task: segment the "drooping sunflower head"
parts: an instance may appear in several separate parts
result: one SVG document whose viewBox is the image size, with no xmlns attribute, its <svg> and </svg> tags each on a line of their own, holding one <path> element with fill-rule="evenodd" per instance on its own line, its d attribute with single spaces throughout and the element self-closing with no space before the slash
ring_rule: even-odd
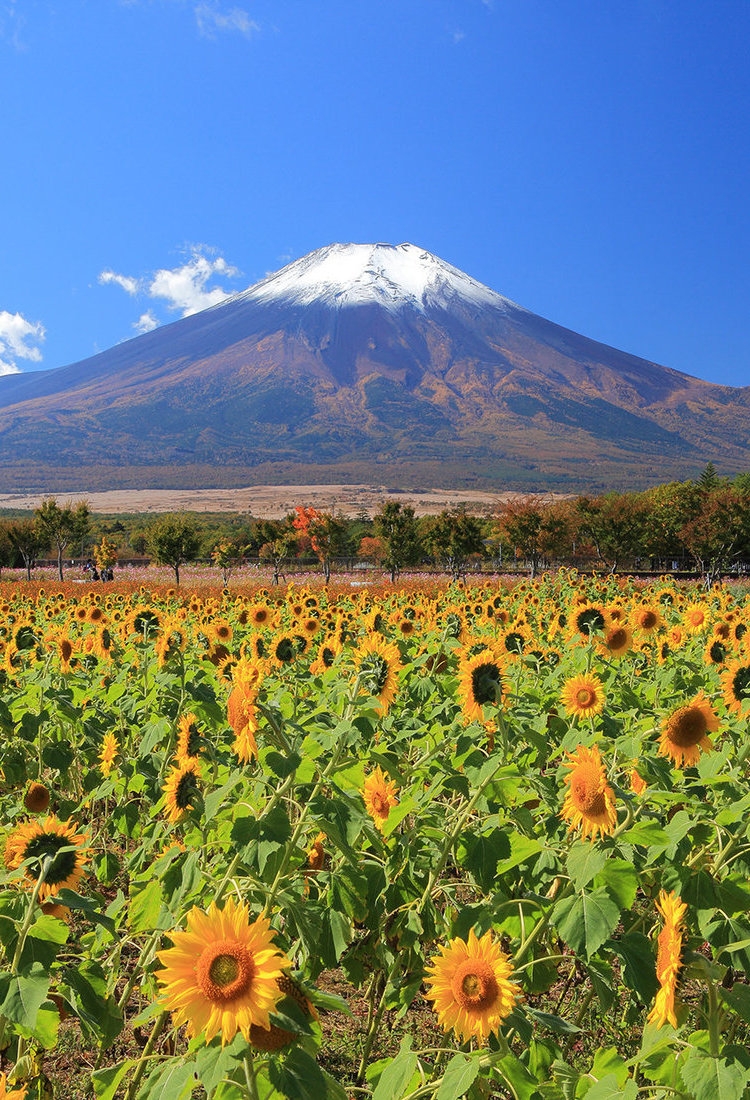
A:
<svg viewBox="0 0 750 1100">
<path fill-rule="evenodd" d="M 459 666 L 459 696 L 465 721 L 492 722 L 492 717 L 486 719 L 483 708 L 487 706 L 497 708 L 501 706 L 509 690 L 509 685 L 504 673 L 503 665 L 494 651 L 486 648 L 469 657 L 462 659 Z"/>
<path fill-rule="evenodd" d="M 163 789 L 168 820 L 174 824 L 180 821 L 188 810 L 195 808 L 200 796 L 200 787 L 199 783 L 200 773 L 199 761 L 192 759 L 188 759 L 183 761 L 179 761 L 168 777 Z"/>
<path fill-rule="evenodd" d="M 250 1044 L 257 1049 L 270 1052 L 278 1050 L 296 1041 L 299 1036 L 272 1023 L 267 1031 L 258 1024 L 251 1025 L 250 1034 Z M 305 1016 L 317 1019 L 317 1013 L 302 989 L 289 975 L 284 974 L 276 979 L 277 985 L 281 992 L 283 997 L 288 997 L 295 1001 Z"/>
<path fill-rule="evenodd" d="M 611 834 L 615 829 L 617 821 L 614 792 L 608 783 L 597 745 L 590 748 L 579 746 L 574 754 L 567 754 L 570 760 L 564 765 L 569 771 L 563 780 L 568 787 L 560 817 L 569 822 L 569 832 L 579 828 L 584 839 L 588 836 L 595 841 L 597 834 Z"/>
<path fill-rule="evenodd" d="M 44 874 L 44 879 L 39 891 L 39 901 L 45 901 L 64 888 L 75 890 L 83 874 L 83 869 L 88 860 L 85 835 L 77 834 L 70 822 L 62 822 L 52 815 L 44 821 L 28 821 L 17 828 L 7 839 L 5 850 L 5 864 L 10 869 L 16 869 L 29 860 L 23 872 L 29 886 L 33 887 Z"/>
<path fill-rule="evenodd" d="M 112 731 L 108 731 L 105 735 L 100 753 L 100 769 L 105 777 L 109 775 L 111 771 L 119 751 L 119 746 L 116 736 Z"/>
<path fill-rule="evenodd" d="M 675 999 L 677 979 L 681 965 L 681 958 L 684 922 L 687 907 L 675 893 L 661 890 L 656 906 L 665 921 L 657 942 L 657 952 L 656 975 L 660 987 L 657 992 L 654 1005 L 647 1018 L 659 1028 L 668 1021 L 673 1027 L 677 1027 Z"/>
<path fill-rule="evenodd" d="M 374 771 L 365 779 L 363 790 L 363 799 L 368 812 L 381 832 L 392 808 L 397 805 L 396 793 L 397 789 L 395 781 L 387 779 L 380 767 L 376 767 Z"/>
<path fill-rule="evenodd" d="M 728 662 L 720 675 L 724 691 L 724 699 L 727 706 L 730 710 L 739 715 L 746 714 L 750 706 L 750 659 L 746 657 Z"/>
<path fill-rule="evenodd" d="M 605 699 L 603 684 L 595 674 L 589 673 L 576 676 L 564 682 L 561 698 L 562 704 L 571 716 L 586 718 L 598 714 L 603 710 Z"/>
<path fill-rule="evenodd" d="M 231 1041 L 239 1030 L 249 1043 L 253 1025 L 270 1032 L 270 1013 L 285 993 L 278 983 L 290 965 L 289 960 L 276 948 L 268 919 L 260 917 L 250 924 L 247 906 L 237 905 L 231 897 L 221 911 L 213 902 L 206 913 L 195 906 L 187 915 L 187 931 L 173 931 L 170 936 L 174 946 L 157 954 L 163 968 L 155 974 L 162 988 L 162 1004 L 172 1012 L 175 1026 L 186 1024 L 189 1037 L 203 1035 L 206 1044 L 220 1033 L 222 1046 Z"/>
<path fill-rule="evenodd" d="M 467 941 L 457 938 L 442 946 L 426 972 L 427 998 L 432 1002 L 440 1023 L 445 1031 L 455 1031 L 464 1042 L 474 1037 L 483 1042 L 493 1033 L 497 1033 L 503 1021 L 512 1011 L 521 991 L 519 986 L 510 980 L 512 974 L 509 958 L 494 941 L 491 932 L 487 932 L 479 940 L 472 928 Z"/>
<path fill-rule="evenodd" d="M 31 782 L 27 787 L 24 798 L 24 805 L 27 810 L 32 813 L 44 813 L 48 809 L 50 802 L 50 793 L 48 788 L 43 784 L 36 782 Z"/>
<path fill-rule="evenodd" d="M 401 667 L 399 651 L 395 645 L 387 642 L 378 635 L 365 641 L 360 645 L 356 660 L 358 678 L 363 689 L 378 699 L 377 713 L 386 714 L 396 694 L 398 686 L 398 674 Z"/>
<path fill-rule="evenodd" d="M 709 751 L 714 747 L 708 735 L 709 732 L 715 733 L 718 729 L 718 718 L 705 694 L 701 692 L 688 704 L 675 710 L 663 721 L 659 750 L 660 755 L 670 757 L 677 767 L 698 764 L 701 751 Z"/>
<path fill-rule="evenodd" d="M 190 712 L 183 715 L 179 721 L 177 747 L 176 755 L 179 762 L 183 762 L 189 759 L 199 759 L 203 745 L 203 738 L 195 713 Z"/>
</svg>

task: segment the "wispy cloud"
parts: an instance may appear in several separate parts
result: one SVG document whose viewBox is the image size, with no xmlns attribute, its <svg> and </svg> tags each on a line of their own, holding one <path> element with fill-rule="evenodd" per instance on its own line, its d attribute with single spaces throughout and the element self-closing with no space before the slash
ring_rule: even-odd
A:
<svg viewBox="0 0 750 1100">
<path fill-rule="evenodd" d="M 40 362 L 42 358 L 42 353 L 37 345 L 44 341 L 46 333 L 43 324 L 30 322 L 19 313 L 12 314 L 7 311 L 0 311 L 0 375 L 17 374 L 22 370 L 17 363 L 17 359 Z"/>
<path fill-rule="evenodd" d="M 224 10 L 214 4 L 200 3 L 193 8 L 200 35 L 215 39 L 219 33 L 235 32 L 249 38 L 260 30 L 259 24 L 252 19 L 246 10 L 239 8 L 233 8 Z"/>
<path fill-rule="evenodd" d="M 120 286 L 129 294 L 133 296 L 138 293 L 139 285 L 138 280 L 132 277 L 120 275 L 110 270 L 105 270 L 100 273 L 98 280 L 101 284 L 107 284 L 112 283 Z"/>
<path fill-rule="evenodd" d="M 103 285 L 110 284 L 119 286 L 133 297 L 142 297 L 164 303 L 169 310 L 179 312 L 185 317 L 219 303 L 233 292 L 213 283 L 216 278 L 233 279 L 240 275 L 240 271 L 206 245 L 195 245 L 190 247 L 187 259 L 182 263 L 170 269 L 164 268 L 140 277 L 120 274 L 110 269 L 101 272 L 97 280 Z M 153 309 L 147 309 L 132 326 L 140 333 L 151 331 L 161 323 Z"/>
<path fill-rule="evenodd" d="M 466 36 L 465 31 L 458 29 L 454 29 L 451 33 L 451 38 L 454 44 L 458 44 L 464 40 Z"/>
<path fill-rule="evenodd" d="M 17 50 L 21 51 L 27 48 L 21 38 L 21 34 L 25 21 L 19 11 L 15 0 L 0 0 L 0 42 L 8 43 Z"/>
</svg>

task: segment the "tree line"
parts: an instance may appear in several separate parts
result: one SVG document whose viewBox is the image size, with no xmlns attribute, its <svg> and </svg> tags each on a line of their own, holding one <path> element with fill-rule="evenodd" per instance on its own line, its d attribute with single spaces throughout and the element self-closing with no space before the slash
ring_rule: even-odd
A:
<svg viewBox="0 0 750 1100">
<path fill-rule="evenodd" d="M 540 569 L 564 565 L 606 570 L 687 569 L 700 573 L 709 586 L 725 571 L 745 569 L 750 563 L 750 473 L 731 479 L 719 477 L 711 462 L 697 480 L 662 484 L 641 492 L 617 492 L 563 499 L 515 498 L 478 517 L 459 507 L 433 516 L 417 516 L 413 507 L 390 498 L 373 517 L 363 513 L 353 519 L 301 505 L 282 520 L 257 519 L 250 516 L 161 515 L 147 522 L 140 516 L 109 518 L 93 517 L 86 501 L 60 505 L 54 497 L 46 498 L 30 517 L 0 521 L 0 566 L 24 565 L 28 579 L 39 557 L 53 551 L 62 581 L 65 558 L 92 556 L 100 570 L 111 569 L 118 559 L 137 552 L 173 569 L 178 584 L 182 565 L 198 560 L 212 560 L 226 585 L 233 571 L 246 560 L 270 565 L 277 584 L 293 562 L 316 560 L 328 581 L 333 566 L 363 560 L 388 571 L 393 581 L 404 569 L 433 564 L 459 579 L 473 563 L 490 562 L 500 571 L 512 567 L 527 569 L 533 577 Z"/>
</svg>

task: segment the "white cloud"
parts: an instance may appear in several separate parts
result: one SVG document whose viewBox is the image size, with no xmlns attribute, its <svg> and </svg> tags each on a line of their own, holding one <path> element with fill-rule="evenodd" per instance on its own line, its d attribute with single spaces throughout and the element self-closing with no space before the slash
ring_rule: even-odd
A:
<svg viewBox="0 0 750 1100">
<path fill-rule="evenodd" d="M 0 375 L 21 373 L 15 360 L 22 359 L 40 363 L 43 355 L 37 345 L 45 339 L 45 330 L 42 324 L 29 322 L 19 313 L 12 314 L 7 311 L 0 311 Z"/>
<path fill-rule="evenodd" d="M 160 323 L 152 311 L 148 310 L 141 315 L 137 322 L 134 322 L 133 327 L 139 334 L 143 334 L 149 332 L 158 327 Z"/>
<path fill-rule="evenodd" d="M 147 286 L 147 292 L 150 298 L 164 299 L 171 310 L 180 310 L 185 317 L 216 304 L 228 296 L 230 292 L 219 287 L 209 288 L 207 284 L 215 275 L 222 275 L 229 278 L 239 275 L 239 271 L 219 256 L 213 259 L 203 253 L 202 249 L 194 248 L 191 257 L 184 265 L 171 269 L 161 269 L 154 274 Z"/>
<path fill-rule="evenodd" d="M 261 29 L 245 9 L 235 8 L 223 11 L 211 3 L 201 3 L 193 7 L 200 35 L 214 39 L 219 32 L 237 32 L 248 38 Z"/>
<path fill-rule="evenodd" d="M 135 296 L 139 289 L 139 285 L 138 280 L 132 277 L 120 275 L 110 270 L 106 270 L 101 272 L 98 278 L 99 283 L 104 284 L 113 283 L 120 286 L 131 296 Z"/>
<path fill-rule="evenodd" d="M 454 44 L 457 44 L 464 40 L 466 36 L 465 32 L 459 29 L 457 29 L 451 32 L 451 37 Z"/>
<path fill-rule="evenodd" d="M 120 287 L 133 297 L 142 297 L 165 303 L 169 310 L 179 312 L 186 317 L 220 302 L 234 292 L 211 283 L 218 277 L 232 279 L 240 275 L 240 271 L 207 246 L 196 245 L 191 247 L 185 262 L 171 269 L 160 269 L 139 278 L 120 274 L 108 269 L 101 272 L 97 280 L 102 284 L 112 284 Z M 140 333 L 150 331 L 159 325 L 160 321 L 153 309 L 143 312 L 133 327 Z"/>
</svg>

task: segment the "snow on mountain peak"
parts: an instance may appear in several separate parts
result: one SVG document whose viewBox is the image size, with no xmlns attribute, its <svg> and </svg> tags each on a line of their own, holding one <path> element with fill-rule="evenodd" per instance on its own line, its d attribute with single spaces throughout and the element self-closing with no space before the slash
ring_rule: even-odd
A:
<svg viewBox="0 0 750 1100">
<path fill-rule="evenodd" d="M 237 297 L 244 300 L 262 302 L 283 301 L 288 304 L 305 305 L 320 301 L 333 306 L 361 305 L 375 302 L 390 309 L 398 309 L 406 305 L 422 310 L 430 306 L 445 307 L 459 299 L 473 305 L 504 308 L 511 304 L 508 300 L 432 254 L 407 242 L 397 246 L 385 244 L 350 244 L 331 244 L 312 252 L 262 280 Z"/>
</svg>

